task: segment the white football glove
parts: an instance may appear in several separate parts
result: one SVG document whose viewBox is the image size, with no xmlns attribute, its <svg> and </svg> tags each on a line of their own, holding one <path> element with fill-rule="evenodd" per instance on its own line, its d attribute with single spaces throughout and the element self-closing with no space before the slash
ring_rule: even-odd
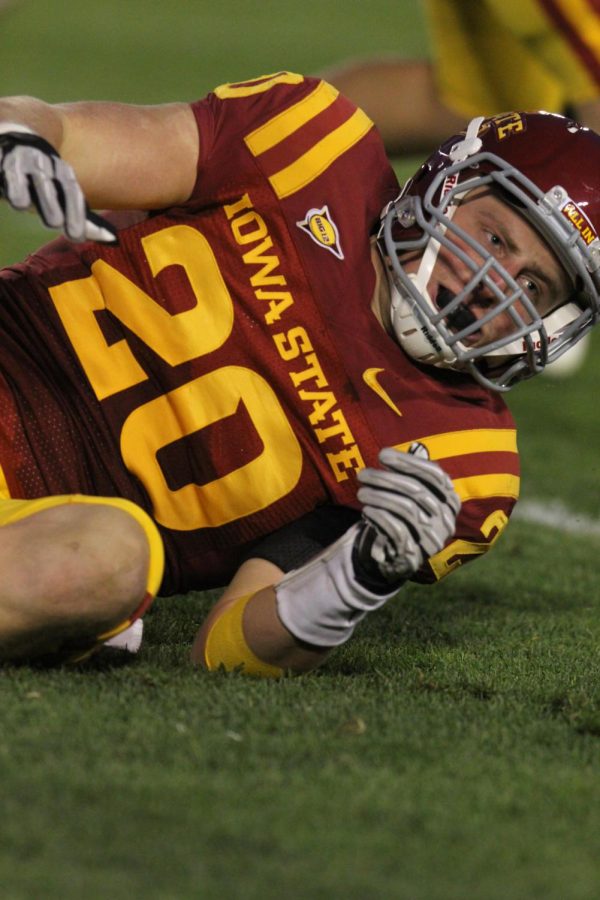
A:
<svg viewBox="0 0 600 900">
<path fill-rule="evenodd" d="M 378 456 L 385 469 L 362 469 L 358 475 L 361 485 L 357 496 L 364 505 L 362 522 L 354 524 L 336 541 L 303 566 L 286 574 L 276 587 L 277 612 L 282 623 L 297 639 L 318 647 L 333 647 L 345 642 L 365 615 L 379 608 L 395 595 L 404 581 L 418 570 L 424 561 L 442 548 L 454 532 L 460 501 L 449 478 L 436 463 L 386 447 Z"/>
<path fill-rule="evenodd" d="M 378 454 L 383 469 L 366 468 L 358 472 L 358 479 L 361 485 L 357 497 L 363 505 L 363 518 L 366 523 L 357 540 L 355 558 L 358 569 L 389 583 L 402 580 L 417 571 L 424 561 L 442 549 L 450 536 L 454 533 L 456 520 L 461 504 L 449 477 L 436 463 L 386 447 Z"/>
<path fill-rule="evenodd" d="M 13 123 L 0 123 L 0 197 L 4 197 L 14 209 L 21 210 L 35 208 L 46 227 L 62 230 L 69 239 L 76 242 L 91 240 L 107 243 L 117 243 L 117 234 L 113 226 L 100 216 L 89 209 L 71 166 L 63 160 L 49 143 L 27 127 Z"/>
</svg>

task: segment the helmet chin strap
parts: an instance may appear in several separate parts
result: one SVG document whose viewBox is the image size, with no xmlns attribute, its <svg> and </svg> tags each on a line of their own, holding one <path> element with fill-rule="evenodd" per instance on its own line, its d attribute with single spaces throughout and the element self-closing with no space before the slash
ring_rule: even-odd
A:
<svg viewBox="0 0 600 900">
<path fill-rule="evenodd" d="M 468 125 L 463 139 L 455 144 L 450 150 L 449 155 L 452 163 L 462 162 L 470 156 L 474 155 L 479 152 L 482 146 L 482 141 L 478 136 L 480 127 L 485 120 L 485 117 L 481 116 L 471 119 Z"/>
<path fill-rule="evenodd" d="M 409 279 L 414 283 L 418 290 L 428 301 L 433 309 L 435 309 L 433 301 L 428 291 L 428 286 L 441 246 L 440 242 L 430 238 L 427 244 L 418 270 L 416 275 L 408 275 Z M 482 142 L 478 135 L 479 129 L 485 117 L 476 117 L 469 122 L 464 138 L 451 148 L 449 155 L 453 163 L 461 162 L 468 157 L 477 153 L 481 148 Z M 455 200 L 445 211 L 446 220 L 450 221 L 466 192 L 456 194 Z M 445 234 L 446 226 L 440 223 L 438 227 L 441 235 Z M 441 193 L 443 198 L 445 192 L 445 181 Z"/>
<path fill-rule="evenodd" d="M 434 334 L 411 293 L 394 279 L 390 277 L 392 327 L 401 345 L 415 360 L 441 366 L 452 366 L 457 360 L 457 355 L 437 333 Z M 441 246 L 440 242 L 431 236 L 425 248 L 417 273 L 406 274 L 407 278 L 429 306 L 433 313 L 437 312 L 434 301 L 429 292 L 428 287 Z M 458 163 L 479 152 L 483 141 L 477 136 L 484 117 L 476 117 L 469 122 L 464 137 L 451 148 L 449 155 L 453 163 Z M 451 220 L 463 195 L 458 194 L 455 202 L 448 206 L 445 212 L 446 220 Z M 440 223 L 437 227 L 441 236 L 446 232 L 446 226 Z M 442 196 L 446 193 L 443 184 Z"/>
<path fill-rule="evenodd" d="M 391 302 L 390 312 L 392 326 L 397 339 L 405 351 L 417 361 L 441 366 L 449 366 L 456 362 L 456 354 L 431 327 L 408 290 L 394 278 L 392 271 L 386 266 L 390 288 Z M 407 273 L 406 277 L 426 302 L 435 314 L 436 308 L 428 288 L 441 246 L 440 242 L 431 236 L 427 243 L 416 273 Z M 446 218 L 451 219 L 457 207 L 454 203 L 446 211 Z M 439 224 L 438 229 L 442 236 L 446 229 L 445 225 Z"/>
</svg>

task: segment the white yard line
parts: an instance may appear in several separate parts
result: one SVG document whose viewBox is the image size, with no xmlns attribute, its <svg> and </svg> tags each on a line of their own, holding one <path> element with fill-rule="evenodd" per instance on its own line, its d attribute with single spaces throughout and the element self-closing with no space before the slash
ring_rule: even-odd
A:
<svg viewBox="0 0 600 900">
<path fill-rule="evenodd" d="M 571 510 L 559 500 L 544 501 L 532 500 L 524 500 L 517 503 L 512 518 L 523 521 L 539 524 L 556 529 L 565 533 L 579 534 L 600 537 L 600 519 L 592 518 L 584 514 Z"/>
</svg>

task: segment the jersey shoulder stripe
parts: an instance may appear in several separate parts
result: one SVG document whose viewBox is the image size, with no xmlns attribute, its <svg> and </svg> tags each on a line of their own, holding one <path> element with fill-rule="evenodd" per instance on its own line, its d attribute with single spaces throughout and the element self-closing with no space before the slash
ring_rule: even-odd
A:
<svg viewBox="0 0 600 900">
<path fill-rule="evenodd" d="M 305 80 L 303 75 L 286 71 L 280 71 L 269 75 L 265 75 L 243 82 L 235 82 L 223 84 L 214 89 L 214 93 L 220 100 L 229 99 L 236 99 L 250 96 L 266 92 L 276 85 L 283 84 L 293 85 L 302 83 Z"/>
<path fill-rule="evenodd" d="M 341 156 L 358 142 L 371 128 L 373 123 L 361 110 L 357 111 L 343 124 L 328 134 L 291 164 L 268 178 L 280 200 L 290 196 L 309 184 L 325 171 Z"/>
<path fill-rule="evenodd" d="M 414 442 L 425 445 L 431 460 L 449 459 L 468 455 L 490 454 L 486 457 L 490 462 L 490 469 L 501 457 L 494 455 L 500 453 L 511 453 L 517 456 L 516 429 L 472 429 L 425 436 L 396 446 L 398 450 L 406 452 Z M 485 473 L 453 478 L 453 484 L 463 503 L 469 500 L 479 500 L 491 497 L 508 497 L 516 500 L 519 496 L 520 478 L 516 473 L 489 471 Z"/>
<path fill-rule="evenodd" d="M 308 122 L 325 110 L 337 99 L 339 92 L 326 82 L 321 81 L 313 91 L 305 97 L 260 126 L 245 137 L 245 142 L 253 155 L 257 156 L 266 152 L 301 128 Z"/>
<path fill-rule="evenodd" d="M 463 503 L 469 500 L 479 500 L 491 497 L 507 497 L 515 500 L 519 498 L 520 484 L 519 476 L 509 473 L 492 473 L 484 475 L 478 475 L 462 478 L 454 478 L 453 483 L 455 490 Z"/>
<path fill-rule="evenodd" d="M 342 97 L 335 88 L 321 80 L 309 95 L 277 114 L 245 137 L 246 145 L 254 157 L 262 157 L 268 179 L 278 198 L 283 199 L 292 195 L 312 182 L 330 167 L 334 162 L 362 139 L 373 127 L 373 123 L 363 111 L 356 108 Z M 281 152 L 264 159 L 265 155 L 276 148 Z M 303 132 L 310 137 L 308 147 Z M 293 135 L 298 141 L 287 141 Z"/>
<path fill-rule="evenodd" d="M 517 453 L 516 429 L 483 429 L 471 429 L 430 435 L 415 439 L 426 447 L 431 459 L 441 459 L 475 453 L 490 452 L 510 452 Z M 396 445 L 395 449 L 406 452 L 415 440 Z"/>
</svg>

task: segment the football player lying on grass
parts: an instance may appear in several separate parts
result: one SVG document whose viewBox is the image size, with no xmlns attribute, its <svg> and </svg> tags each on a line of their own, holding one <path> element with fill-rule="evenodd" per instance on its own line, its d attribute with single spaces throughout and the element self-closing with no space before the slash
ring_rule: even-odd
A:
<svg viewBox="0 0 600 900">
<path fill-rule="evenodd" d="M 515 426 L 501 395 L 514 384 L 537 373 L 580 340 L 598 319 L 600 137 L 566 118 L 542 113 L 512 113 L 471 123 L 441 146 L 401 191 L 370 119 L 323 81 L 285 72 L 222 86 L 199 102 L 147 107 L 85 102 L 52 106 L 28 97 L 0 101 L 0 192 L 15 210 L 35 209 L 47 225 L 65 234 L 0 275 L 0 369 L 1 557 L 0 644 L 2 659 L 81 659 L 140 619 L 154 597 L 229 584 L 202 627 L 191 652 L 196 663 L 264 675 L 311 670 L 351 636 L 359 620 L 394 596 L 407 579 L 432 583 L 491 547 L 505 527 L 519 490 Z"/>
</svg>

